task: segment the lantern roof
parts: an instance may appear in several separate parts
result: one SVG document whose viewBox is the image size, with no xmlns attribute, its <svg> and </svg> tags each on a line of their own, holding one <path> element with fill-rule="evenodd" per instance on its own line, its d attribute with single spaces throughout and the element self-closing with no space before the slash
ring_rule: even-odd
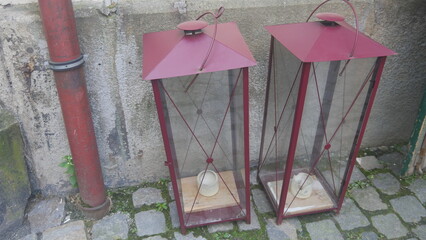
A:
<svg viewBox="0 0 426 240">
<path fill-rule="evenodd" d="M 202 33 L 194 35 L 185 35 L 183 30 L 178 29 L 144 34 L 143 39 L 143 79 L 148 80 L 160 79 L 174 77 L 210 72 L 221 71 L 246 67 L 256 65 L 256 62 L 252 55 L 239 30 L 235 22 L 217 24 L 217 31 L 215 41 L 212 50 L 202 71 L 200 69 L 210 47 L 213 39 L 215 25 L 210 25 L 204 28 Z"/>
<path fill-rule="evenodd" d="M 359 33 L 353 56 L 350 56 L 353 46 L 355 40 L 356 32 L 354 28 L 344 21 L 336 21 L 335 24 L 324 24 L 320 22 L 313 22 L 289 24 L 267 26 L 265 27 L 270 33 L 274 37 L 292 53 L 303 62 L 318 62 L 344 60 L 360 58 L 365 58 L 386 56 L 395 55 L 395 52 L 387 48 L 363 34 Z"/>
</svg>

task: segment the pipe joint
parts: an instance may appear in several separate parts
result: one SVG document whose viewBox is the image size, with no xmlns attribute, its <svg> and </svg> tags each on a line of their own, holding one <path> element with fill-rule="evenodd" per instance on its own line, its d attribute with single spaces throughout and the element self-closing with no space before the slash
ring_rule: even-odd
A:
<svg viewBox="0 0 426 240">
<path fill-rule="evenodd" d="M 51 70 L 56 71 L 66 71 L 77 68 L 84 64 L 85 61 L 83 55 L 80 55 L 79 57 L 73 60 L 68 61 L 64 62 L 57 62 L 49 61 L 49 66 Z"/>
</svg>

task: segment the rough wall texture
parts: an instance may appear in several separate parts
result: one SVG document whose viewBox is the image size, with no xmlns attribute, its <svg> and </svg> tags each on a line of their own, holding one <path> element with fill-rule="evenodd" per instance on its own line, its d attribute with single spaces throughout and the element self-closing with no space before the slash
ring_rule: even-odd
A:
<svg viewBox="0 0 426 240">
<path fill-rule="evenodd" d="M 142 50 L 142 35 L 149 32 L 173 29 L 180 22 L 193 19 L 204 11 L 217 9 L 220 4 L 212 0 L 186 1 L 186 8 L 182 1 L 147 1 L 120 0 L 113 11 L 105 11 L 105 4 L 100 1 L 75 1 L 75 8 L 81 48 L 86 57 L 86 76 L 105 181 L 108 187 L 116 187 L 169 176 L 164 164 L 165 156 L 150 84 L 141 80 Z M 44 194 L 66 193 L 71 189 L 66 176 L 58 165 L 64 155 L 70 154 L 52 74 L 47 68 L 48 53 L 36 2 L 27 4 L 0 6 L 0 105 L 13 111 L 21 122 L 33 189 L 41 189 Z M 426 84 L 426 32 L 421 30 L 426 28 L 426 3 L 422 0 L 384 0 L 366 1 L 354 1 L 360 20 L 361 30 L 374 39 L 399 53 L 388 60 L 364 141 L 365 146 L 407 142 L 413 125 L 422 93 Z M 307 16 L 321 1 L 312 0 L 262 1 L 253 0 L 247 1 L 225 0 L 220 3 L 227 9 L 220 22 L 235 21 L 259 64 L 250 69 L 250 128 L 251 161 L 257 163 L 260 141 L 269 46 L 269 36 L 262 26 L 266 25 L 306 21 Z M 321 11 L 336 11 L 348 16 L 348 22 L 353 23 L 350 10 L 342 3 L 331 1 Z"/>
</svg>

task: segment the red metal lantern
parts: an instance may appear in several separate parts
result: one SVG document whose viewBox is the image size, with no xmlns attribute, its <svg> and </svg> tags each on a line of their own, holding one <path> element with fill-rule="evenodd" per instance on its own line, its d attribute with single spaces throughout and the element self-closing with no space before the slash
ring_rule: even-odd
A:
<svg viewBox="0 0 426 240">
<path fill-rule="evenodd" d="M 258 178 L 265 189 L 276 211 L 278 225 L 284 218 L 333 210 L 339 212 L 345 195 L 357 155 L 364 133 L 383 69 L 386 57 L 395 53 L 359 32 L 356 14 L 352 5 L 344 0 L 354 12 L 357 26 L 355 29 L 345 22 L 342 16 L 330 13 L 316 14 L 321 21 L 311 22 L 302 23 L 267 26 L 266 28 L 271 34 L 270 59 L 258 171 Z M 328 1 L 324 1 L 311 15 L 321 6 Z"/>
<path fill-rule="evenodd" d="M 182 232 L 185 232 L 186 228 L 227 221 L 240 220 L 250 221 L 249 166 L 248 80 L 248 67 L 256 64 L 235 23 L 217 24 L 217 18 L 223 13 L 223 7 L 216 13 L 206 13 L 214 16 L 216 23 L 211 25 L 199 20 L 182 23 L 174 30 L 144 34 L 143 43 L 144 54 L 143 67 L 143 79 L 151 80 L 167 158 L 166 164 L 169 168 L 175 198 Z"/>
</svg>

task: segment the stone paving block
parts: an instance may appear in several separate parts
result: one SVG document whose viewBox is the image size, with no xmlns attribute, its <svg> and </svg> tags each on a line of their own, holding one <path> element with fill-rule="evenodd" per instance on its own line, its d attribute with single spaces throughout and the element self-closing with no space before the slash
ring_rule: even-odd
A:
<svg viewBox="0 0 426 240">
<path fill-rule="evenodd" d="M 356 181 L 361 181 L 366 179 L 365 175 L 363 174 L 357 166 L 354 166 L 351 177 L 350 182 L 351 183 L 355 182 Z"/>
<path fill-rule="evenodd" d="M 394 174 L 398 176 L 400 175 L 400 171 L 402 166 L 402 162 L 404 158 L 404 157 L 401 153 L 397 152 L 395 152 L 391 153 L 385 154 L 379 157 L 378 158 L 379 161 L 383 163 L 390 169 L 391 169 Z"/>
<path fill-rule="evenodd" d="M 23 237 L 18 240 L 38 240 L 37 235 L 38 234 L 32 233 L 34 234 L 30 234 Z"/>
<path fill-rule="evenodd" d="M 84 222 L 81 220 L 78 221 L 70 222 L 66 224 L 48 229 L 47 230 L 43 232 L 42 237 L 43 240 L 59 240 L 57 239 L 66 240 L 86 240 L 87 238 Z"/>
<path fill-rule="evenodd" d="M 195 237 L 192 232 L 189 233 L 185 235 L 180 234 L 182 233 L 176 232 L 175 231 L 174 236 L 175 240 L 206 240 L 205 238 L 201 236 Z"/>
<path fill-rule="evenodd" d="M 416 179 L 409 187 L 409 188 L 417 197 L 423 204 L 426 203 L 426 180 L 422 179 Z"/>
<path fill-rule="evenodd" d="M 378 169 L 382 169 L 383 167 L 383 166 L 378 160 L 375 156 L 364 156 L 366 157 L 362 157 L 356 158 L 357 163 L 359 164 L 361 168 L 367 170 Z"/>
<path fill-rule="evenodd" d="M 357 166 L 354 166 L 350 180 L 350 183 L 352 183 L 356 181 L 361 181 L 366 179 L 365 175 L 361 172 Z M 333 178 L 334 176 L 334 181 L 336 185 L 336 188 L 338 188 L 344 176 L 346 170 L 346 166 L 341 166 L 339 174 L 338 172 L 334 173 Z M 327 170 L 323 172 L 323 174 L 324 178 L 331 184 L 333 184 L 333 180 L 331 175 L 331 171 L 329 170 Z"/>
<path fill-rule="evenodd" d="M 128 237 L 129 226 L 131 222 L 129 215 L 122 213 L 116 213 L 105 217 L 94 224 L 92 228 L 92 239 L 95 240 L 123 239 L 127 239 Z"/>
<path fill-rule="evenodd" d="M 167 239 L 157 235 L 158 236 L 154 236 L 146 238 L 144 239 L 146 240 L 167 240 Z"/>
<path fill-rule="evenodd" d="M 339 214 L 335 215 L 334 217 L 337 222 L 342 230 L 351 230 L 356 228 L 363 227 L 370 225 L 370 223 L 368 219 L 364 216 L 360 210 L 354 203 L 351 199 L 347 198 L 345 198 L 344 202 Z"/>
<path fill-rule="evenodd" d="M 343 238 L 341 234 L 337 228 L 332 220 L 326 219 L 328 220 L 323 220 L 315 222 L 307 223 L 306 226 L 307 230 L 310 235 L 311 239 L 320 240 L 325 240 L 329 239 L 338 240 L 343 240 Z"/>
<path fill-rule="evenodd" d="M 251 223 L 249 224 L 245 223 L 247 222 L 243 220 L 242 221 L 238 221 L 237 224 L 240 230 L 242 231 L 251 230 L 260 229 L 260 225 L 257 214 L 256 214 L 254 210 L 254 206 L 255 205 L 251 204 L 250 212 L 251 218 Z"/>
<path fill-rule="evenodd" d="M 258 173 L 257 169 L 250 171 L 250 184 L 252 185 L 256 185 L 258 184 L 257 175 L 257 171 Z"/>
<path fill-rule="evenodd" d="M 379 238 L 377 234 L 373 232 L 364 232 L 362 233 L 361 234 L 361 240 L 378 240 Z"/>
<path fill-rule="evenodd" d="M 426 211 L 425 209 L 419 201 L 413 196 L 404 196 L 402 197 L 390 200 L 390 202 L 393 208 L 405 222 L 415 223 L 419 222 L 422 218 L 422 217 L 426 217 Z"/>
<path fill-rule="evenodd" d="M 289 239 L 294 240 L 292 239 L 297 239 L 297 227 L 289 222 L 287 221 L 283 221 L 282 225 L 277 225 L 276 223 L 276 219 L 268 219 L 267 222 L 266 228 L 267 234 L 270 240 L 285 240 Z"/>
<path fill-rule="evenodd" d="M 368 188 L 360 189 L 353 189 L 351 193 L 353 198 L 357 202 L 359 206 L 365 210 L 372 211 L 383 210 L 388 208 L 386 204 L 382 201 L 377 191 L 372 187 L 366 187 Z"/>
<path fill-rule="evenodd" d="M 375 175 L 372 181 L 374 186 L 380 190 L 382 192 L 388 195 L 392 195 L 397 193 L 400 189 L 400 184 L 398 180 L 394 176 L 389 173 L 382 173 Z"/>
<path fill-rule="evenodd" d="M 389 239 L 401 237 L 405 236 L 408 234 L 408 230 L 403 226 L 401 222 L 395 214 L 391 213 L 390 214 L 384 215 L 379 215 L 371 217 L 372 223 L 375 228 Z"/>
<path fill-rule="evenodd" d="M 177 210 L 176 203 L 175 201 L 170 203 L 169 204 L 170 215 L 171 221 L 173 228 L 177 228 L 180 227 L 179 216 Z"/>
<path fill-rule="evenodd" d="M 165 202 L 161 195 L 161 190 L 156 188 L 152 188 L 148 187 L 149 188 L 141 188 L 134 192 L 132 196 L 133 204 L 135 208 L 138 208 L 144 205 L 152 205 L 150 204 Z"/>
<path fill-rule="evenodd" d="M 136 214 L 135 215 L 135 221 L 137 229 L 137 235 L 140 236 L 144 236 L 158 234 L 162 233 L 166 231 L 166 224 L 164 214 L 155 210 L 150 210 L 148 211 L 143 211 Z"/>
<path fill-rule="evenodd" d="M 37 203 L 29 213 L 28 216 L 28 220 L 30 224 L 32 234 L 33 233 L 42 232 L 47 229 L 53 227 L 60 225 L 65 215 L 65 200 L 62 198 L 50 198 L 52 199 L 43 200 Z"/>
<path fill-rule="evenodd" d="M 169 182 L 168 185 L 168 191 L 169 195 L 172 200 L 175 200 L 174 195 L 172 184 L 172 182 Z"/>
<path fill-rule="evenodd" d="M 418 227 L 412 229 L 412 232 L 418 237 L 420 238 L 418 239 L 426 239 L 426 225 L 421 225 L 417 226 Z"/>
<path fill-rule="evenodd" d="M 229 231 L 233 229 L 233 225 L 232 222 L 225 222 L 221 223 L 213 224 L 208 225 L 208 232 L 211 233 L 220 232 Z"/>
<path fill-rule="evenodd" d="M 270 204 L 269 200 L 266 195 L 262 190 L 258 189 L 253 189 L 255 190 L 252 190 L 253 199 L 258 211 L 261 213 L 272 212 L 273 210 L 271 203 Z"/>
</svg>

